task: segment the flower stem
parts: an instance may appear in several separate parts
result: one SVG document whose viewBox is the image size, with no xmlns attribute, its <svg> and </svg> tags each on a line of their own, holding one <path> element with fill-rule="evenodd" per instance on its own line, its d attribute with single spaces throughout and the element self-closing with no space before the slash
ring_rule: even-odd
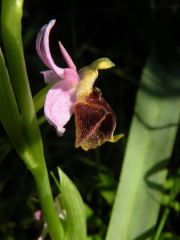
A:
<svg viewBox="0 0 180 240">
<path fill-rule="evenodd" d="M 36 161 L 41 161 L 43 154 L 43 149 L 41 137 L 38 125 L 33 102 L 30 88 L 27 73 L 24 56 L 22 40 L 21 24 L 23 9 L 23 0 L 3 0 L 2 2 L 1 23 L 2 39 L 6 55 L 8 68 L 12 86 L 13 86 L 15 96 L 17 100 L 18 107 L 22 116 L 22 122 L 24 126 L 24 130 L 27 141 L 29 146 Z"/>
<path fill-rule="evenodd" d="M 53 198 L 49 180 L 49 178 L 45 161 L 41 136 L 38 124 L 28 79 L 25 62 L 23 49 L 21 27 L 21 23 L 23 8 L 23 0 L 2 0 L 1 25 L 2 39 L 6 55 L 8 70 L 12 87 L 11 90 L 14 94 L 14 100 L 17 104 L 18 114 L 15 114 L 19 117 L 22 124 L 22 130 L 25 141 L 26 142 L 24 151 L 30 153 L 26 155 L 25 159 L 20 155 L 22 159 L 33 175 L 35 179 L 40 200 L 45 220 L 48 226 L 48 230 L 53 240 L 63 240 L 63 230 L 57 213 L 54 207 Z M 15 136 L 18 140 L 19 135 L 18 134 L 11 136 L 13 131 L 9 132 L 12 128 L 10 123 L 6 129 L 6 130 L 11 140 L 15 141 Z M 11 108 L 7 108 L 7 111 L 10 111 Z M 7 113 L 9 117 L 11 112 Z"/>
<path fill-rule="evenodd" d="M 62 240 L 63 238 L 63 229 L 61 225 L 56 211 L 54 207 L 54 204 L 50 186 L 48 174 L 46 167 L 44 168 L 37 168 L 33 170 L 33 175 L 36 182 L 38 192 L 41 204 L 41 205 L 45 219 L 48 225 L 48 230 L 53 240 Z"/>
</svg>

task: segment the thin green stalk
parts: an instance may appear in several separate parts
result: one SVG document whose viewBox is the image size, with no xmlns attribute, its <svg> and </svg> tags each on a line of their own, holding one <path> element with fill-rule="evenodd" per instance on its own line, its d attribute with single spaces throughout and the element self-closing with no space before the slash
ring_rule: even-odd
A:
<svg viewBox="0 0 180 240">
<path fill-rule="evenodd" d="M 43 157 L 43 148 L 39 129 L 33 103 L 31 92 L 29 85 L 24 57 L 23 47 L 22 40 L 21 23 L 23 10 L 23 0 L 3 0 L 2 3 L 1 24 L 2 38 L 5 51 L 7 59 L 9 73 L 10 75 L 11 81 L 17 101 L 18 106 L 22 115 L 22 121 L 24 125 L 25 133 L 29 146 L 31 149 L 32 153 L 37 161 L 41 161 Z"/>
<path fill-rule="evenodd" d="M 163 213 L 163 215 L 156 231 L 156 233 L 153 239 L 154 240 L 159 240 L 160 239 L 160 235 L 161 235 L 163 229 L 169 215 L 170 211 L 169 207 L 166 207 Z"/>
<path fill-rule="evenodd" d="M 48 230 L 53 240 L 63 240 L 63 235 L 64 235 L 62 227 L 60 224 L 60 221 L 57 213 L 54 206 L 53 197 L 52 197 L 50 185 L 49 180 L 47 169 L 43 168 L 38 168 L 32 172 L 35 179 L 39 196 L 43 213 L 45 217 L 45 221 L 47 222 L 48 226 Z"/>
<path fill-rule="evenodd" d="M 169 199 L 168 203 L 165 204 L 168 204 L 165 208 L 162 215 L 156 231 L 154 235 L 153 240 L 157 240 L 160 239 L 160 234 L 161 236 L 164 227 L 167 221 L 168 215 L 169 217 L 170 209 L 171 205 L 175 200 L 180 191 L 180 178 L 178 175 L 173 178 L 174 179 L 168 180 L 172 183 L 173 180 L 173 185 L 172 185 L 170 190 Z"/>
</svg>

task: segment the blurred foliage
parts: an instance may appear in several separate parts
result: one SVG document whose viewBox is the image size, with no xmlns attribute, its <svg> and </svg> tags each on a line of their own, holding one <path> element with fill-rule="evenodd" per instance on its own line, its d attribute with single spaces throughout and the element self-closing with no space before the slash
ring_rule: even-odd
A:
<svg viewBox="0 0 180 240">
<path fill-rule="evenodd" d="M 180 2 L 176 0 L 138 0 L 134 1 L 126 0 L 97 1 L 93 0 L 89 2 L 68 0 L 64 1 L 52 0 L 37 0 L 31 1 L 25 0 L 24 8 L 23 31 L 24 47 L 28 72 L 33 96 L 44 86 L 43 78 L 39 72 L 45 68 L 37 56 L 35 49 L 35 40 L 37 33 L 41 27 L 53 18 L 57 19 L 57 23 L 51 34 L 51 44 L 53 56 L 60 65 L 64 66 L 58 48 L 58 40 L 62 41 L 79 68 L 90 63 L 100 57 L 107 57 L 117 64 L 115 68 L 105 72 L 101 72 L 96 84 L 103 92 L 104 97 L 113 108 L 117 118 L 117 132 L 122 132 L 126 135 L 123 140 L 114 144 L 107 143 L 97 149 L 86 152 L 74 148 L 75 130 L 73 118 L 67 125 L 67 130 L 63 138 L 59 138 L 52 127 L 45 122 L 41 127 L 46 159 L 49 170 L 55 172 L 58 165 L 64 170 L 77 186 L 87 206 L 88 211 L 88 232 L 91 240 L 103 239 L 109 219 L 113 200 L 117 184 L 128 133 L 133 111 L 135 97 L 139 82 L 139 78 L 147 57 L 152 52 L 156 53 L 163 64 L 168 65 L 180 65 L 180 39 L 179 35 L 180 15 Z M 41 230 L 42 223 L 36 222 L 33 217 L 34 211 L 40 208 L 33 179 L 14 151 L 9 148 L 9 144 L 1 125 L 0 147 L 0 239 L 36 239 Z M 179 211 L 171 210 L 164 231 L 168 233 L 162 235 L 162 239 L 179 239 L 180 233 L 179 229 L 180 217 Z M 169 175 L 175 175 L 179 166 L 179 133 L 169 167 Z M 52 180 L 52 185 L 55 196 L 58 191 Z M 42 116 L 42 110 L 37 115 Z M 176 201 L 180 200 L 178 195 Z"/>
</svg>

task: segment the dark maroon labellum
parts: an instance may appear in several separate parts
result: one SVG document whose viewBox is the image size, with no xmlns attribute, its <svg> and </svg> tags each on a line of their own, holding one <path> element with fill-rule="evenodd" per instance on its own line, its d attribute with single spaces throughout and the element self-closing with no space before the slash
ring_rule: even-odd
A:
<svg viewBox="0 0 180 240">
<path fill-rule="evenodd" d="M 74 106 L 75 119 L 76 127 L 76 147 L 80 146 L 85 150 L 95 148 L 99 146 L 105 142 L 111 140 L 116 126 L 116 121 L 114 113 L 109 104 L 102 98 L 100 89 L 95 88 L 91 94 L 82 101 L 77 101 Z"/>
</svg>

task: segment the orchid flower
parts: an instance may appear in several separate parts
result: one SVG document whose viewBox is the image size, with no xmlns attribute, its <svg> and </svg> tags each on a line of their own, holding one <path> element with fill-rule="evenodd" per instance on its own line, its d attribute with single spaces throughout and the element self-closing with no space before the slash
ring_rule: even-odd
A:
<svg viewBox="0 0 180 240">
<path fill-rule="evenodd" d="M 59 44 L 60 51 L 68 67 L 64 68 L 58 67 L 53 60 L 49 46 L 49 38 L 50 32 L 55 23 L 55 20 L 51 20 L 48 24 L 42 27 L 37 36 L 36 43 L 36 49 L 40 58 L 49 70 L 43 71 L 42 74 L 44 75 L 45 83 L 53 85 L 48 92 L 45 100 L 44 109 L 45 117 L 49 123 L 55 127 L 59 136 L 63 135 L 65 131 L 65 125 L 70 119 L 73 113 L 75 114 L 76 134 L 76 140 L 75 147 L 81 147 L 85 150 L 95 148 L 107 141 L 114 142 L 120 139 L 123 135 L 121 134 L 114 136 L 113 135 L 116 125 L 116 119 L 112 109 L 106 101 L 102 98 L 101 91 L 98 89 L 93 87 L 95 81 L 98 76 L 98 69 L 105 69 L 115 66 L 108 58 L 101 58 L 95 61 L 91 64 L 77 71 L 76 67 L 69 54 L 60 41 Z"/>
</svg>

